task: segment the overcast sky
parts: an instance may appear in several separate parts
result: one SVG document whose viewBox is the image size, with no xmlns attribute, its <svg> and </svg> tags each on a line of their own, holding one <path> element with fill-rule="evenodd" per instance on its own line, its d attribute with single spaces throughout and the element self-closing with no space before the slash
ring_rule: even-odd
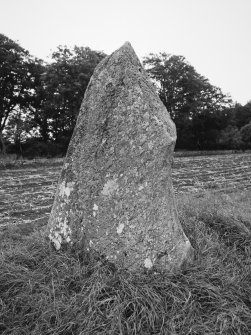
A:
<svg viewBox="0 0 251 335">
<path fill-rule="evenodd" d="M 209 79 L 212 84 L 220 87 L 224 93 L 229 93 L 234 101 L 244 104 L 251 99 L 251 0 L 0 0 L 1 17 L 0 22 L 0 32 L 19 43 L 33 55 L 45 60 L 58 45 L 77 46 L 88 46 L 93 49 L 103 51 L 109 54 L 118 48 L 126 41 L 130 41 L 140 59 L 151 52 L 156 53 L 163 51 L 171 54 L 182 55 L 193 65 L 198 72 Z"/>
</svg>

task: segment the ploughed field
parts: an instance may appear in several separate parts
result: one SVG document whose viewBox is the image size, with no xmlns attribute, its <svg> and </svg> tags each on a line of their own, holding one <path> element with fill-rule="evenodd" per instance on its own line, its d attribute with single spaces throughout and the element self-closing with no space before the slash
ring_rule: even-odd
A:
<svg viewBox="0 0 251 335">
<path fill-rule="evenodd" d="M 21 166 L 14 167 L 0 170 L 0 228 L 7 224 L 34 223 L 41 225 L 46 224 L 49 216 L 55 192 L 58 179 L 62 165 L 62 160 L 53 161 L 45 163 L 25 163 Z M 241 190 L 251 189 L 251 153 L 246 154 L 233 154 L 214 156 L 175 157 L 173 167 L 172 177 L 174 189 L 176 194 L 185 193 L 194 193 L 199 195 L 203 194 L 206 189 L 215 192 L 230 192 L 236 189 Z"/>
</svg>

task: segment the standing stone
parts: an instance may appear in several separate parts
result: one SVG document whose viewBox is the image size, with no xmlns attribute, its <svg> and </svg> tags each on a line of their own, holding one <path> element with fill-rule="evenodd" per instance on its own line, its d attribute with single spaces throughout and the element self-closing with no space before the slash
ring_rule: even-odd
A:
<svg viewBox="0 0 251 335">
<path fill-rule="evenodd" d="M 135 270 L 142 268 L 166 269 L 172 271 L 180 267 L 192 254 L 192 249 L 189 241 L 183 231 L 177 216 L 171 178 L 171 168 L 176 137 L 176 129 L 166 109 L 160 100 L 154 86 L 150 81 L 131 45 L 127 42 L 111 55 L 102 60 L 95 70 L 85 94 L 76 125 L 66 156 L 49 222 L 49 237 L 56 249 L 60 249 L 64 243 L 72 245 L 82 240 L 83 251 L 94 250 L 120 268 Z"/>
</svg>

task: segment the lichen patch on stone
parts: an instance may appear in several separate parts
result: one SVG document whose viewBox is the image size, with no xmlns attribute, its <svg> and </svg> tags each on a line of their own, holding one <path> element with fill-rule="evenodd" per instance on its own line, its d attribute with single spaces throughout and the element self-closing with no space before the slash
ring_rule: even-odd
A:
<svg viewBox="0 0 251 335">
<path fill-rule="evenodd" d="M 96 217 L 98 209 L 98 205 L 94 203 L 93 208 L 93 216 Z"/>
<path fill-rule="evenodd" d="M 54 231 L 51 227 L 50 231 L 49 238 L 55 247 L 56 251 L 60 249 L 63 242 L 70 243 L 71 241 L 72 230 L 71 229 L 68 225 L 66 221 L 66 217 L 63 222 L 59 217 L 57 220 L 57 225 L 55 230 Z"/>
<path fill-rule="evenodd" d="M 93 208 L 94 211 L 97 211 L 98 209 L 98 205 L 94 203 Z"/>
<path fill-rule="evenodd" d="M 60 241 L 55 238 L 51 238 L 51 241 L 55 247 L 56 250 L 59 250 L 61 246 L 61 243 L 59 242 Z"/>
<path fill-rule="evenodd" d="M 124 230 L 125 224 L 121 223 L 120 223 L 117 228 L 117 232 L 119 235 L 122 234 L 123 230 Z"/>
<path fill-rule="evenodd" d="M 153 267 L 153 263 L 150 258 L 146 258 L 144 261 L 144 267 L 148 269 L 151 269 Z"/>
<path fill-rule="evenodd" d="M 105 183 L 101 192 L 102 195 L 106 196 L 110 196 L 117 191 L 117 190 L 119 186 L 116 179 L 111 179 L 113 180 L 109 180 Z"/>
<path fill-rule="evenodd" d="M 60 184 L 59 189 L 59 196 L 63 196 L 62 197 L 66 196 L 67 198 L 71 195 L 70 194 L 74 188 L 74 184 L 76 183 L 72 182 L 69 182 L 67 183 L 64 181 Z"/>
<path fill-rule="evenodd" d="M 67 238 L 65 240 L 68 244 L 71 240 L 69 236 L 67 236 Z"/>
<path fill-rule="evenodd" d="M 53 235 L 52 231 L 49 235 L 49 238 L 53 244 L 56 250 L 59 250 L 61 246 L 62 240 L 62 238 L 60 234 L 56 231 L 56 233 L 55 231 Z"/>
</svg>

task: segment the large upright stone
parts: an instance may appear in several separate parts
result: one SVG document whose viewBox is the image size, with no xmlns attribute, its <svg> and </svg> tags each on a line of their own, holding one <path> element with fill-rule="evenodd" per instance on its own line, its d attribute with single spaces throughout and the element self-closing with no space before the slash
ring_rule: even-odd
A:
<svg viewBox="0 0 251 335">
<path fill-rule="evenodd" d="M 97 66 L 87 88 L 75 129 L 66 156 L 49 222 L 49 238 L 58 250 L 65 243 L 73 244 L 81 240 L 84 249 L 97 251 L 119 267 L 135 270 L 142 268 L 158 268 L 172 270 L 179 268 L 184 261 L 190 257 L 192 248 L 179 223 L 176 210 L 171 179 L 171 165 L 176 136 L 175 126 L 166 109 L 160 100 L 153 85 L 141 65 L 131 45 L 127 42 L 122 47 L 106 58 Z"/>
</svg>

